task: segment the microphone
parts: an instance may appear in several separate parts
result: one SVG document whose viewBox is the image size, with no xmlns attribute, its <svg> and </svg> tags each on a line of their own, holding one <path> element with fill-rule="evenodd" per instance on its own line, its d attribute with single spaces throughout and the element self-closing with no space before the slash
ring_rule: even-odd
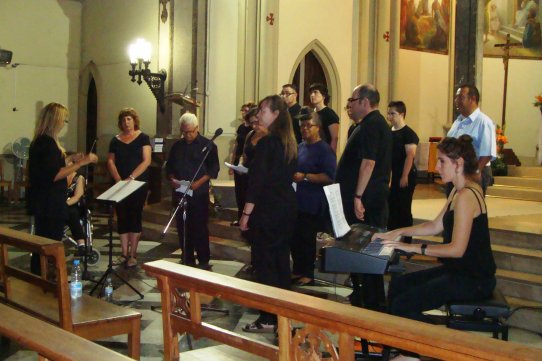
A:
<svg viewBox="0 0 542 361">
<path fill-rule="evenodd" d="M 206 152 L 211 145 L 217 137 L 218 137 L 223 133 L 223 129 L 222 128 L 218 128 L 215 132 L 214 136 L 212 138 L 208 144 L 202 149 L 202 153 Z"/>
</svg>

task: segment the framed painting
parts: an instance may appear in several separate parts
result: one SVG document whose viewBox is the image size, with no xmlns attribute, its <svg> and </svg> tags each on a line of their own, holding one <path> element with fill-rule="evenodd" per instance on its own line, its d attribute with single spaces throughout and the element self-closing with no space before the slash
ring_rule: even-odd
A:
<svg viewBox="0 0 542 361">
<path fill-rule="evenodd" d="M 541 31 L 542 13 L 541 15 L 539 0 L 485 0 L 484 17 L 484 56 L 491 57 L 501 57 L 503 54 L 503 49 L 494 45 L 506 43 L 507 34 L 510 34 L 511 42 L 514 46 L 510 48 L 510 58 L 542 59 L 542 38 Z"/>
<path fill-rule="evenodd" d="M 400 48 L 444 54 L 448 54 L 449 48 L 449 39 L 451 0 L 401 0 L 400 23 Z"/>
</svg>

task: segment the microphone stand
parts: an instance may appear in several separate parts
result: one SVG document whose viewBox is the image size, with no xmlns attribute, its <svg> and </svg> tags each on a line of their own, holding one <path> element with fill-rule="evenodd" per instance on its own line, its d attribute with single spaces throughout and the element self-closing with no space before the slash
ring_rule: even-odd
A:
<svg viewBox="0 0 542 361">
<path fill-rule="evenodd" d="M 191 187 L 200 171 L 210 152 L 213 148 L 214 142 L 211 140 L 206 147 L 204 156 L 186 189 L 183 193 L 179 201 L 163 231 L 159 238 L 159 241 L 162 241 L 165 237 L 170 226 L 177 213 L 182 206 L 183 210 L 183 241 L 182 239 L 183 246 L 182 259 L 183 265 L 186 265 L 187 258 L 186 245 L 186 232 L 187 206 L 187 197 L 188 193 L 191 189 Z M 205 305 L 201 305 L 201 311 L 208 311 L 221 312 L 227 315 L 229 314 L 229 310 L 216 308 Z M 151 310 L 157 311 L 162 307 L 158 306 L 151 306 Z"/>
</svg>

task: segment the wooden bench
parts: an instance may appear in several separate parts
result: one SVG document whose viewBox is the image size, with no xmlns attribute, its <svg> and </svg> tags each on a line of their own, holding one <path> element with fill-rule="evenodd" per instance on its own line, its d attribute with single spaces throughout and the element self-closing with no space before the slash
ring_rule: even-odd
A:
<svg viewBox="0 0 542 361">
<path fill-rule="evenodd" d="M 79 299 L 72 302 L 69 291 L 66 264 L 63 243 L 3 227 L 0 227 L 0 286 L 3 292 L 1 299 L 8 304 L 45 321 L 58 325 L 65 330 L 90 340 L 94 340 L 124 334 L 128 335 L 128 355 L 135 359 L 139 359 L 140 353 L 140 330 L 141 314 L 133 310 L 112 304 L 85 294 Z M 14 249 L 40 254 L 42 276 L 37 276 L 13 265 L 9 262 L 8 251 Z M 50 270 L 49 261 L 55 269 Z M 51 282 L 52 277 L 57 280 Z"/>
<path fill-rule="evenodd" d="M 38 352 L 41 361 L 46 359 L 55 360 L 64 360 L 93 361 L 97 360 L 118 361 L 127 361 L 131 359 L 97 344 L 36 318 L 26 314 L 11 307 L 0 303 L 0 334 L 14 341 L 23 347 Z"/>
<path fill-rule="evenodd" d="M 161 291 L 165 360 L 179 360 L 178 333 L 189 333 L 197 337 L 207 337 L 236 348 L 273 360 L 306 360 L 321 359 L 320 351 L 324 349 L 331 355 L 329 359 L 354 361 L 354 340 L 358 337 L 439 359 L 452 360 L 542 360 L 542 350 L 510 342 L 506 342 L 477 335 L 419 322 L 293 292 L 165 261 L 155 261 L 142 265 L 148 274 L 157 278 L 158 286 Z M 239 334 L 201 321 L 201 295 L 208 295 L 227 300 L 240 305 L 276 314 L 278 318 L 278 347 L 249 338 L 246 334 Z M 305 326 L 292 333 L 294 321 L 302 322 Z M 337 335 L 337 346 L 332 341 L 325 330 Z"/>
</svg>

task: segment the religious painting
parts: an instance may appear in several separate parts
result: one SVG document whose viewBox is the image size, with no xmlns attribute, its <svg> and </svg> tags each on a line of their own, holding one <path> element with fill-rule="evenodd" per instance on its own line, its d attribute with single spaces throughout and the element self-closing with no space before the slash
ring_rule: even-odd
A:
<svg viewBox="0 0 542 361">
<path fill-rule="evenodd" d="M 483 37 L 484 45 L 484 56 L 493 57 L 499 57 L 503 56 L 503 50 L 502 46 L 494 46 L 506 43 L 507 34 L 510 34 L 510 58 L 529 58 L 538 59 L 542 58 L 542 37 L 541 33 L 542 11 L 540 11 L 540 0 L 485 0 L 484 20 L 484 33 Z"/>
<path fill-rule="evenodd" d="M 449 44 L 449 29 L 451 2 L 450 0 L 401 0 L 400 25 L 400 48 L 407 49 L 445 54 L 448 54 Z"/>
</svg>

